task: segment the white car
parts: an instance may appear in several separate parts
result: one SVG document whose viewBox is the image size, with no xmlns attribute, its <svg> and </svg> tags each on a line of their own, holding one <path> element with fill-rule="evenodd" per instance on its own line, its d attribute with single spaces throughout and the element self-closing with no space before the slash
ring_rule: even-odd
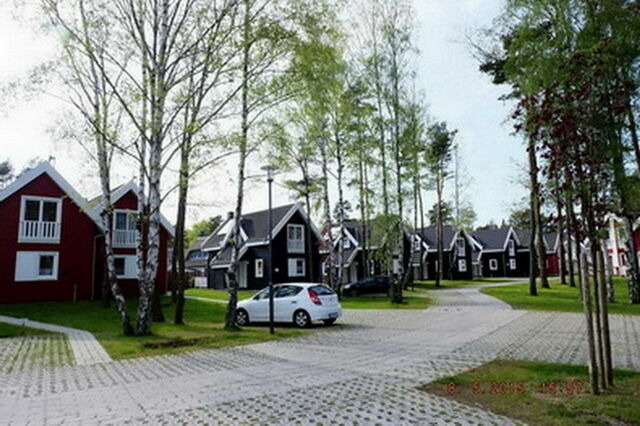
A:
<svg viewBox="0 0 640 426">
<path fill-rule="evenodd" d="M 325 325 L 332 325 L 343 312 L 336 293 L 330 288 L 324 285 L 316 283 L 287 283 L 274 285 L 274 322 L 287 323 L 291 322 L 298 327 L 302 328 L 310 326 L 313 321 L 323 321 Z M 241 326 L 254 322 L 269 322 L 269 289 L 265 288 L 250 298 L 239 302 L 236 313 L 236 323 Z"/>
</svg>

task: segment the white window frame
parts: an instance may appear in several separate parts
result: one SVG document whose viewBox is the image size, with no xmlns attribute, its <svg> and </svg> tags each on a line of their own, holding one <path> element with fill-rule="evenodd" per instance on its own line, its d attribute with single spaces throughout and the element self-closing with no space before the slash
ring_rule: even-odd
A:
<svg viewBox="0 0 640 426">
<path fill-rule="evenodd" d="M 343 240 L 343 248 L 346 249 L 350 249 L 351 247 L 351 242 L 349 238 L 350 237 L 345 236 Z"/>
<path fill-rule="evenodd" d="M 459 237 L 456 241 L 457 253 L 458 257 L 465 257 L 466 255 L 466 245 L 465 240 L 463 237 Z"/>
<path fill-rule="evenodd" d="M 514 240 L 509 240 L 508 243 L 508 252 L 509 256 L 514 256 L 516 255 L 515 244 Z"/>
<path fill-rule="evenodd" d="M 461 272 L 467 272 L 467 264 L 466 259 L 459 259 L 458 262 L 458 271 Z"/>
<path fill-rule="evenodd" d="M 306 263 L 304 258 L 288 258 L 288 277 L 304 277 L 306 274 Z M 298 266 L 302 265 L 301 266 L 301 272 L 298 271 Z"/>
<path fill-rule="evenodd" d="M 112 240 L 114 247 L 135 247 L 137 238 L 137 228 L 135 224 L 130 223 L 130 215 L 137 215 L 139 214 L 138 210 L 124 209 L 114 209 L 113 213 L 112 226 Z M 117 218 L 118 214 L 126 214 L 126 229 L 121 229 L 117 228 Z M 119 232 L 133 233 L 131 235 L 126 237 L 126 241 L 124 243 L 117 241 L 117 233 Z M 129 240 L 132 235 L 133 239 L 129 241 Z M 129 228 L 132 224 L 133 228 Z"/>
<path fill-rule="evenodd" d="M 509 267 L 512 271 L 513 270 L 517 269 L 517 266 L 516 259 L 509 259 Z"/>
<path fill-rule="evenodd" d="M 254 272 L 255 278 L 264 278 L 264 259 L 260 258 L 256 258 L 254 262 L 254 267 L 255 271 Z"/>
<path fill-rule="evenodd" d="M 420 240 L 416 239 L 413 242 L 413 250 L 416 251 L 420 251 L 421 248 L 420 244 Z"/>
<path fill-rule="evenodd" d="M 25 218 L 27 201 L 39 201 L 39 218 L 36 222 L 42 223 L 43 210 L 44 202 L 51 202 L 57 204 L 56 213 L 56 222 L 46 222 L 48 223 L 54 223 L 57 228 L 56 232 L 56 238 L 28 238 L 22 236 L 22 230 L 19 231 L 18 236 L 18 243 L 47 243 L 60 244 L 62 211 L 62 199 L 60 198 L 40 196 L 22 195 L 21 197 L 19 221 L 20 224 L 27 221 Z"/>
<path fill-rule="evenodd" d="M 305 253 L 305 238 L 304 225 L 300 224 L 287 224 L 287 247 L 288 253 L 297 253 L 295 254 Z M 290 238 L 290 229 L 300 229 L 300 240 L 294 240 Z M 295 242 L 300 241 L 301 243 L 294 246 L 291 242 Z"/>
<path fill-rule="evenodd" d="M 123 258 L 125 261 L 125 265 L 124 274 L 119 274 L 116 276 L 120 279 L 138 279 L 137 268 L 137 255 L 114 255 L 114 267 L 115 265 L 115 259 Z"/>
<path fill-rule="evenodd" d="M 59 252 L 22 251 L 18 251 L 16 254 L 15 277 L 15 282 L 51 281 L 57 281 L 59 274 Z M 40 265 L 40 258 L 44 256 L 53 256 L 53 273 L 50 275 L 40 275 L 39 271 Z M 28 266 L 34 267 L 32 271 L 27 270 L 26 272 L 31 274 L 23 274 L 25 266 L 23 262 L 32 263 Z"/>
<path fill-rule="evenodd" d="M 489 270 L 492 271 L 497 271 L 498 269 L 498 260 L 493 258 L 489 259 Z"/>
</svg>

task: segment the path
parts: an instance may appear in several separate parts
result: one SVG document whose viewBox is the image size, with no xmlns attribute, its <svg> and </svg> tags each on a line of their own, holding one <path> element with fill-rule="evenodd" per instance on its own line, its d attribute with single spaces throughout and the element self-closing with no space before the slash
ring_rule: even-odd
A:
<svg viewBox="0 0 640 426">
<path fill-rule="evenodd" d="M 305 337 L 236 347 L 81 366 L 71 366 L 52 369 L 0 375 L 0 423 L 124 423 L 283 424 L 340 423 L 381 424 L 438 423 L 510 424 L 510 419 L 416 390 L 418 385 L 472 368 L 498 356 L 555 359 L 573 354 L 579 359 L 583 333 L 579 335 L 580 315 L 515 311 L 505 304 L 478 292 L 477 287 L 437 291 L 438 304 L 426 310 L 347 310 L 339 325 Z M 614 348 L 627 338 L 629 347 L 640 346 L 639 318 L 618 320 L 617 315 L 612 322 Z M 625 348 L 616 365 L 638 366 L 639 352 L 627 353 Z"/>
<path fill-rule="evenodd" d="M 112 359 L 93 335 L 89 332 L 82 330 L 56 325 L 43 323 L 22 318 L 15 318 L 0 315 L 0 321 L 5 323 L 50 331 L 64 334 L 67 336 L 69 344 L 74 357 L 76 365 L 89 365 L 112 361 Z"/>
</svg>

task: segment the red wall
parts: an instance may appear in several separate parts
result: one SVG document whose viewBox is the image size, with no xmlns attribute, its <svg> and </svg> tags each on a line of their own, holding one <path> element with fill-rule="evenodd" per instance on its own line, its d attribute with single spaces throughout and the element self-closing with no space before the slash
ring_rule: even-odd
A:
<svg viewBox="0 0 640 426">
<path fill-rule="evenodd" d="M 170 236 L 169 232 L 162 226 L 160 236 L 160 247 L 158 271 L 156 278 L 156 291 L 162 294 L 167 291 L 168 271 L 167 273 L 168 261 L 168 253 L 167 249 Z M 138 210 L 137 196 L 134 192 L 130 191 L 115 202 L 114 209 L 133 210 Z M 126 297 L 138 296 L 138 281 L 134 279 L 122 279 L 118 281 L 121 290 Z M 123 255 L 136 255 L 136 248 L 115 248 L 113 253 Z M 101 268 L 104 272 L 104 255 L 101 260 L 102 263 Z M 104 250 L 103 242 L 101 242 L 100 250 L 102 254 Z"/>
<path fill-rule="evenodd" d="M 554 254 L 548 254 L 546 255 L 547 263 L 547 273 L 550 275 L 559 275 L 560 271 L 559 262 L 559 258 L 557 254 L 553 253 Z"/>
<path fill-rule="evenodd" d="M 89 299 L 93 296 L 94 272 L 94 238 L 99 232 L 95 224 L 65 193 L 48 175 L 43 174 L 0 203 L 0 222 L 3 226 L 0 230 L 0 303 L 11 303 L 73 300 L 75 291 L 77 299 Z M 59 244 L 45 244 L 17 243 L 18 236 L 21 195 L 29 195 L 62 198 L 61 240 Z M 15 282 L 16 251 L 55 251 L 59 253 L 58 281 Z"/>
</svg>

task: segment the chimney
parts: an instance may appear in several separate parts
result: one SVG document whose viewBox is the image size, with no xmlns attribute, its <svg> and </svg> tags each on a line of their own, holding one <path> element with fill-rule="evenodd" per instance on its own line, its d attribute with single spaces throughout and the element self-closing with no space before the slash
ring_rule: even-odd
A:
<svg viewBox="0 0 640 426">
<path fill-rule="evenodd" d="M 234 213 L 235 212 L 231 211 L 229 213 L 228 211 L 227 218 L 230 220 L 234 218 Z"/>
</svg>

